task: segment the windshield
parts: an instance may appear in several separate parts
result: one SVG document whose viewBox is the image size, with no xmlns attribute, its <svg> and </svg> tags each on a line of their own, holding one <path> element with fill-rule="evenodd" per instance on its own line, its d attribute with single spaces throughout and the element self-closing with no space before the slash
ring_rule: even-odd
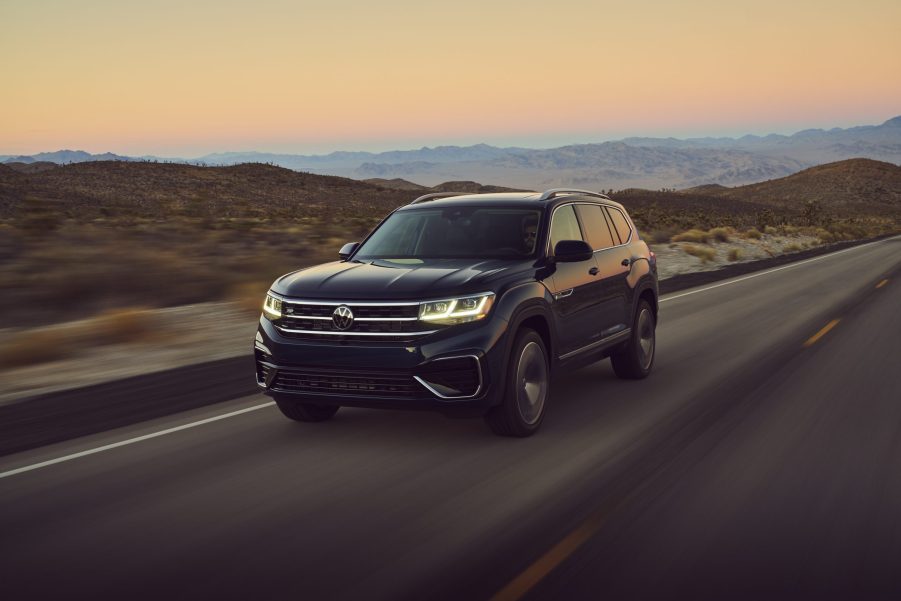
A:
<svg viewBox="0 0 901 601">
<path fill-rule="evenodd" d="M 535 251 L 540 212 L 531 208 L 461 207 L 407 210 L 395 212 L 365 241 L 354 256 L 354 260 L 399 260 L 407 262 L 424 259 L 454 258 L 505 259 L 518 259 L 530 257 Z"/>
</svg>

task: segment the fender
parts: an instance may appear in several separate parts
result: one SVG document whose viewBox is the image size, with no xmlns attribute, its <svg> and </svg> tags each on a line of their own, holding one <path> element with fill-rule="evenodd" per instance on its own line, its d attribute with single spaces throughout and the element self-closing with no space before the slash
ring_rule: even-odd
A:
<svg viewBox="0 0 901 601">
<path fill-rule="evenodd" d="M 515 333 L 524 321 L 537 315 L 542 316 L 548 324 L 548 331 L 551 343 L 548 351 L 552 369 L 556 363 L 555 354 L 552 350 L 557 347 L 556 331 L 554 329 L 550 306 L 552 298 L 544 284 L 538 281 L 533 280 L 511 286 L 502 294 L 497 306 L 498 316 L 502 318 L 507 322 L 506 336 L 504 347 L 503 375 L 507 373 Z M 506 387 L 506 378 L 500 378 L 501 385 Z"/>
<path fill-rule="evenodd" d="M 659 312 L 658 307 L 659 302 L 658 297 L 659 295 L 657 281 L 648 269 L 640 278 L 638 278 L 634 287 L 631 302 L 631 314 L 634 320 L 639 300 L 642 294 L 647 290 L 651 290 L 653 294 L 653 311 L 656 319 Z M 641 262 L 647 264 L 644 260 Z"/>
</svg>

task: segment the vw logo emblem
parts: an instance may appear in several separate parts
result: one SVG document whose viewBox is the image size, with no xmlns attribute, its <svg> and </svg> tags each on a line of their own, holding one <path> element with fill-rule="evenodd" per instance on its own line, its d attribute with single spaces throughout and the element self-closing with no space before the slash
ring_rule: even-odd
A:
<svg viewBox="0 0 901 601">
<path fill-rule="evenodd" d="M 354 316 L 350 308 L 344 305 L 341 305 L 335 309 L 332 315 L 332 320 L 336 328 L 340 330 L 346 330 L 350 328 L 354 320 Z"/>
</svg>

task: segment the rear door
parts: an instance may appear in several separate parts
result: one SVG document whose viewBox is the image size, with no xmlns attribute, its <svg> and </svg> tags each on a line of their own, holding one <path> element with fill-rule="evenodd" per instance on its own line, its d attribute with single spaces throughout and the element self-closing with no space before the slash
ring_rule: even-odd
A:
<svg viewBox="0 0 901 601">
<path fill-rule="evenodd" d="M 605 287 L 605 296 L 610 300 L 612 320 L 608 326 L 610 334 L 620 330 L 630 326 L 632 290 L 627 282 L 632 269 L 632 251 L 630 243 L 634 234 L 627 218 L 619 209 L 607 206 L 604 210 L 615 245 L 611 248 L 596 254 L 600 271 L 604 275 Z"/>
<path fill-rule="evenodd" d="M 597 264 L 593 258 L 586 261 L 571 263 L 556 263 L 554 272 L 544 282 L 554 296 L 553 311 L 560 349 L 558 354 L 562 355 L 586 346 L 601 336 L 597 318 L 598 296 L 591 286 L 597 281 L 592 272 L 596 271 Z M 549 253 L 553 253 L 556 243 L 562 240 L 585 240 L 573 204 L 567 204 L 556 208 L 552 216 L 549 238 Z"/>
<path fill-rule="evenodd" d="M 623 273 L 628 274 L 628 269 L 623 267 L 617 249 L 620 245 L 620 240 L 609 222 L 603 207 L 598 204 L 583 203 L 577 205 L 576 209 L 589 243 L 593 247 L 597 271 L 590 286 L 591 293 L 597 300 L 598 304 L 596 314 L 599 336 L 604 337 L 625 329 L 623 300 L 621 287 L 624 280 Z"/>
</svg>

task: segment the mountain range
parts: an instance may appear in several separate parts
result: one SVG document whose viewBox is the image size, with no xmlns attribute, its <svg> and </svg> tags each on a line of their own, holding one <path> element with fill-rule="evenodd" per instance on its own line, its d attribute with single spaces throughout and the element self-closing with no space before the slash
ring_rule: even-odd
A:
<svg viewBox="0 0 901 601">
<path fill-rule="evenodd" d="M 739 186 L 787 176 L 816 165 L 853 158 L 866 158 L 901 164 L 901 119 L 900 115 L 881 124 L 845 128 L 803 130 L 791 135 L 689 138 L 685 139 L 635 137 L 602 143 L 570 145 L 548 149 L 534 149 L 486 145 L 425 147 L 420 149 L 376 153 L 339 151 L 324 155 L 312 155 L 241 152 L 214 153 L 191 159 L 162 159 L 150 156 L 130 157 L 107 153 L 100 155 L 68 150 L 25 156 L 0 156 L 0 161 L 8 163 L 70 163 L 101 160 L 179 162 L 212 165 L 232 165 L 244 163 L 268 163 L 294 170 L 359 179 L 406 179 L 429 187 L 448 180 L 474 180 L 518 188 L 543 189 L 558 186 L 571 186 L 597 189 L 658 188 L 688 188 L 705 185 Z"/>
</svg>

